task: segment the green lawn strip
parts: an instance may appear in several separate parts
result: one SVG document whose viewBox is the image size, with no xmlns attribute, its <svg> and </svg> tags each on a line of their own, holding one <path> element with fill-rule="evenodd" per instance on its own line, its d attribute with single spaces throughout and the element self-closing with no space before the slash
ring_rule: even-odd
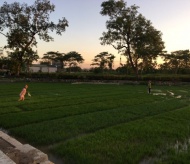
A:
<svg viewBox="0 0 190 164">
<path fill-rule="evenodd" d="M 77 87 L 72 89 L 71 91 L 70 87 L 66 88 L 67 91 L 67 93 L 64 92 L 66 92 L 64 89 L 62 92 L 63 95 L 62 96 L 66 98 L 75 98 L 79 97 L 84 98 L 89 96 L 92 97 L 96 97 L 100 96 L 103 97 L 109 95 L 113 95 L 126 94 L 127 97 L 128 93 L 132 94 L 132 90 L 133 91 L 129 86 L 120 86 L 119 88 L 114 86 L 112 86 L 111 90 L 109 85 L 104 85 L 104 87 L 102 88 L 99 87 L 99 85 L 91 85 L 91 88 L 93 88 L 93 90 L 88 88 L 88 86 L 83 85 L 83 90 L 78 89 Z M 47 91 L 45 91 L 49 94 L 53 94 L 51 92 Z M 138 86 L 136 89 L 139 88 Z M 56 93 L 56 91 L 53 92 Z M 135 94 L 137 93 L 135 92 L 134 92 Z M 142 87 L 141 88 L 142 90 Z M 59 91 L 60 93 L 60 90 Z"/>
<path fill-rule="evenodd" d="M 136 104 L 135 106 L 139 104 L 152 103 L 156 101 L 150 97 L 152 99 L 146 98 L 142 98 L 137 101 L 137 99 L 136 98 L 126 99 L 125 98 L 105 101 L 96 101 L 91 103 L 87 103 L 67 106 L 61 106 L 54 108 L 50 107 L 52 106 L 47 106 L 46 109 L 40 110 L 40 103 L 39 106 L 39 110 L 29 111 L 28 110 L 24 112 L 14 113 L 8 113 L 4 115 L 0 115 L 0 126 L 6 128 L 8 128 L 20 126 L 32 123 L 42 122 L 43 121 L 55 119 L 65 117 L 93 112 L 107 110 L 111 110 L 115 108 L 124 107 L 134 106 L 134 104 Z M 131 113 L 132 112 L 131 108 L 127 108 L 128 111 L 129 109 Z M 54 102 L 57 103 L 59 102 Z M 6 121 L 9 120 L 11 121 Z"/>
<path fill-rule="evenodd" d="M 1 104 L 1 108 L 10 108 L 10 106 L 15 106 L 21 109 L 20 110 L 20 111 L 23 110 L 29 111 L 34 110 L 40 110 L 49 108 L 50 109 L 54 108 L 58 108 L 61 106 L 76 105 L 76 104 L 78 105 L 86 103 L 96 102 L 103 102 L 107 101 L 111 99 L 114 101 L 113 99 L 120 99 L 125 97 L 127 99 L 131 98 L 133 96 L 131 95 L 130 95 L 131 97 L 127 96 L 130 94 L 116 94 L 111 92 L 111 94 L 107 93 L 105 96 L 105 94 L 99 95 L 85 95 L 84 98 L 82 94 L 82 96 L 73 97 L 69 98 L 61 97 L 55 98 L 53 97 L 48 99 L 44 99 L 44 102 L 43 102 L 37 99 L 39 98 L 33 99 L 32 98 L 30 99 L 26 98 L 26 101 L 22 102 L 13 102 L 9 103 L 5 102 L 4 105 L 2 102 Z M 137 94 L 139 95 L 135 95 L 135 98 L 139 99 L 141 95 Z M 157 99 L 149 96 L 150 101 L 153 101 L 150 99 L 155 99 L 155 100 Z M 86 97 L 87 96 L 89 97 Z"/>
<path fill-rule="evenodd" d="M 6 95 L 3 96 L 10 102 L 5 101 L 1 102 L 1 107 L 6 107 L 10 105 L 14 106 L 16 102 L 18 107 L 19 106 L 20 106 L 22 110 L 23 108 L 28 109 L 33 106 L 34 106 L 35 109 L 39 109 L 35 107 L 35 104 L 37 104 L 40 102 L 42 106 L 44 104 L 50 103 L 50 105 L 55 104 L 53 105 L 57 105 L 60 103 L 53 103 L 56 101 L 61 101 L 61 103 L 72 102 L 67 100 L 75 99 L 79 101 L 82 101 L 82 99 L 90 98 L 103 99 L 108 99 L 107 96 L 109 97 L 112 96 L 121 96 L 121 97 L 125 95 L 126 99 L 128 97 L 128 93 L 127 95 L 126 92 L 124 88 L 127 88 L 122 86 L 123 90 L 114 90 L 116 89 L 108 90 L 103 90 L 103 92 L 102 92 L 95 90 L 93 91 L 95 92 L 87 92 L 89 93 L 83 92 L 78 92 L 77 88 L 76 87 L 75 91 L 71 91 L 69 92 L 73 92 L 69 94 L 64 94 L 66 93 L 62 90 L 56 91 L 51 92 L 51 90 L 45 90 L 45 93 L 40 93 L 40 95 L 34 95 L 31 92 L 32 96 L 33 97 L 30 97 L 26 96 L 26 101 L 24 102 L 17 102 L 18 98 L 17 96 L 18 94 L 17 92 L 16 97 L 10 99 L 10 97 Z M 96 88 L 96 86 L 98 90 L 98 85 L 95 85 L 94 88 Z M 129 88 L 127 91 L 128 91 L 127 93 L 129 92 Z M 41 103 L 42 102 L 47 102 L 45 103 Z M 83 86 L 84 88 L 85 90 L 85 86 Z M 40 89 L 43 90 L 43 89 L 44 88 Z M 67 89 L 69 90 L 68 87 Z M 33 103 L 32 105 L 30 104 Z M 51 85 L 53 85 L 52 83 Z M 59 88 L 58 86 L 57 88 Z M 104 88 L 106 88 L 105 86 Z M 74 92 L 74 95 L 73 93 Z M 48 95 L 50 96 L 47 96 Z"/>
<path fill-rule="evenodd" d="M 166 156 L 165 154 L 165 158 L 161 160 L 162 161 L 158 163 L 161 164 L 188 164 L 190 160 L 190 150 L 189 148 L 186 150 L 182 150 L 179 152 L 173 149 L 168 150 L 168 152 Z M 186 147 L 184 146 L 183 146 L 181 147 Z"/>
<path fill-rule="evenodd" d="M 110 95 L 102 96 L 100 95 L 96 97 L 88 97 L 82 98 L 84 97 L 79 98 L 63 99 L 59 100 L 59 99 L 52 101 L 54 100 L 49 101 L 45 100 L 44 104 L 43 102 L 31 104 L 29 103 L 25 104 L 19 104 L 18 107 L 19 107 L 23 110 L 40 110 L 50 108 L 56 108 L 61 106 L 78 105 L 87 103 L 102 102 L 115 101 L 120 100 L 121 102 L 125 99 L 127 101 L 131 100 L 129 101 L 133 102 L 138 100 L 136 99 L 139 99 L 139 102 L 145 101 L 154 101 L 160 98 L 156 97 L 146 97 L 142 98 L 142 95 L 137 95 L 134 97 L 131 96 L 131 97 L 126 96 L 126 94 L 120 95 L 112 94 L 114 95 Z M 141 99 L 143 100 L 140 100 Z"/>
<path fill-rule="evenodd" d="M 80 97 L 80 94 L 76 95 L 77 96 L 65 95 L 51 95 L 51 97 L 47 97 L 46 95 L 34 96 L 32 94 L 32 97 L 28 97 L 26 94 L 25 98 L 25 102 L 18 102 L 17 101 L 19 97 L 20 96 L 16 97 L 15 97 L 11 99 L 7 96 L 8 97 L 4 99 L 2 103 L 1 101 L 1 107 L 6 107 L 11 105 L 15 105 L 17 103 L 17 105 L 23 106 L 27 106 L 28 103 L 30 105 L 32 102 L 35 106 L 35 103 L 44 102 L 54 103 L 56 101 L 66 102 L 65 100 L 77 99 L 88 98 L 89 96 L 93 98 L 93 97 L 97 97 L 102 95 L 100 94 L 96 94 L 98 95 L 94 94 L 94 96 L 91 92 L 91 95 L 86 95 L 82 94 Z M 102 96 L 105 96 L 110 95 L 108 94 L 104 95 Z M 118 95 L 114 93 L 114 94 L 111 95 Z M 118 96 L 120 94 L 119 92 Z M 7 95 L 3 96 L 6 97 L 6 96 Z"/>
<path fill-rule="evenodd" d="M 114 109 L 107 111 L 108 110 L 96 112 L 83 114 L 70 117 L 53 120 L 45 121 L 40 123 L 25 125 L 15 128 L 10 129 L 10 132 L 16 136 L 23 138 L 33 144 L 38 145 L 38 144 L 42 145 L 46 145 L 61 141 L 62 140 L 66 140 L 83 134 L 88 133 L 94 132 L 100 129 L 107 128 L 107 127 L 126 122 L 129 122 L 133 120 L 140 119 L 144 117 L 148 117 L 173 110 L 177 109 L 184 106 L 185 104 L 174 100 L 169 102 L 174 104 L 172 106 L 168 106 L 168 102 L 163 102 L 161 106 L 157 103 L 150 103 L 142 105 L 130 106 L 123 107 Z"/>
<path fill-rule="evenodd" d="M 188 163 L 190 154 L 189 149 L 185 152 L 181 151 L 180 153 L 175 151 L 174 146 L 177 140 L 182 142 L 189 138 L 190 132 L 188 128 L 190 125 L 189 116 L 190 118 L 190 112 L 189 107 L 183 108 L 158 115 L 150 117 L 143 118 L 139 120 L 133 121 L 97 131 L 94 133 L 87 135 L 80 136 L 71 140 L 63 141 L 63 144 L 58 144 L 51 148 L 52 152 L 57 155 L 63 158 L 65 163 L 88 163 L 92 164 L 101 163 L 118 164 L 129 163 L 134 164 L 142 162 L 147 163 Z"/>
<path fill-rule="evenodd" d="M 7 107 L 1 107 L 0 110 L 0 116 L 2 116 L 2 114 L 13 113 L 17 112 L 21 112 L 22 110 L 19 108 L 15 106 L 11 106 Z"/>
<path fill-rule="evenodd" d="M 42 102 L 44 101 L 47 102 L 55 104 L 54 101 L 60 101 L 67 102 L 63 100 L 65 100 L 77 98 L 80 99 L 90 97 L 98 97 L 102 98 L 108 96 L 120 94 L 120 95 L 124 93 L 126 98 L 130 96 L 134 96 L 138 93 L 135 91 L 134 93 L 134 90 L 139 90 L 138 94 L 145 92 L 145 86 L 133 86 L 123 85 L 119 86 L 115 85 L 79 85 L 63 84 L 55 83 L 57 84 L 48 83 L 44 85 L 44 83 L 39 83 L 37 86 L 36 83 L 32 83 L 32 89 L 34 93 L 31 98 L 26 96 L 26 102 L 22 103 L 18 102 L 18 106 L 20 106 L 22 110 L 23 109 L 27 109 L 32 106 L 31 103 L 34 103 L 34 109 L 39 109 L 35 107 L 35 103 Z M 6 107 L 10 105 L 14 105 L 18 99 L 17 95 L 20 94 L 14 91 L 15 92 L 11 95 L 15 96 L 10 98 L 8 95 L 4 94 L 3 97 L 10 102 L 5 101 L 1 102 L 1 107 Z M 43 103 L 41 105 L 45 104 L 47 103 Z M 12 89 L 12 87 L 9 88 Z"/>
<path fill-rule="evenodd" d="M 10 104 L 14 105 L 16 101 L 17 102 L 19 98 L 19 93 L 17 93 L 11 92 L 10 95 L 2 93 L 2 97 L 0 97 L 0 101 L 1 107 L 6 106 L 8 105 L 6 104 L 12 105 Z"/>
<path fill-rule="evenodd" d="M 18 105 L 21 109 L 26 110 L 40 110 L 48 108 L 54 108 L 62 106 L 74 105 L 78 104 L 82 104 L 96 102 L 100 102 L 112 100 L 117 99 L 121 99 L 125 97 L 127 98 L 126 94 L 112 94 L 108 95 L 99 95 L 95 96 L 93 95 L 86 97 L 88 96 L 82 96 L 67 98 L 61 97 L 56 98 L 46 99 L 45 98 L 44 103 L 42 103 L 43 101 L 39 101 L 39 103 L 30 103 L 24 104 L 18 103 Z"/>
<path fill-rule="evenodd" d="M 109 94 L 87 95 L 80 95 L 73 97 L 66 96 L 64 97 L 59 96 L 55 97 L 52 96 L 51 98 L 38 99 L 38 97 L 32 98 L 34 97 L 26 97 L 26 100 L 23 102 L 19 102 L 17 101 L 18 99 L 15 100 L 10 102 L 5 102 L 1 103 L 1 107 L 4 108 L 11 106 L 16 106 L 21 109 L 24 110 L 40 110 L 44 108 L 45 110 L 48 106 L 50 108 L 62 106 L 67 105 L 72 105 L 84 103 L 88 103 L 96 101 L 106 101 L 110 99 L 115 99 L 124 98 L 124 96 L 127 100 L 128 96 L 127 97 L 126 93 L 118 93 L 120 94 L 112 93 L 111 94 L 107 93 Z"/>
<path fill-rule="evenodd" d="M 34 92 L 34 95 L 45 95 L 49 96 L 54 95 L 57 93 L 61 93 L 64 95 L 75 95 L 79 93 L 85 93 L 83 94 L 94 93 L 104 93 L 112 91 L 121 91 L 121 92 L 126 89 L 130 90 L 128 86 L 127 87 L 123 86 L 109 85 L 76 85 L 61 83 L 62 84 L 56 83 L 54 84 L 50 83 L 48 84 L 41 84 L 35 85 L 30 89 L 33 94 Z M 55 86 L 52 86 L 53 85 Z M 101 92 L 102 91 L 104 92 Z"/>
</svg>

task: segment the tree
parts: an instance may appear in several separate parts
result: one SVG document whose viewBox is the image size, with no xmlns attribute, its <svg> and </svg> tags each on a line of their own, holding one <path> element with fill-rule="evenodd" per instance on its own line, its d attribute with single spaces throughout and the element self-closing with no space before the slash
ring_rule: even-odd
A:
<svg viewBox="0 0 190 164">
<path fill-rule="evenodd" d="M 63 70 L 66 65 L 66 62 L 67 58 L 64 53 L 61 53 L 57 52 L 56 54 L 55 61 L 59 61 L 61 70 Z"/>
<path fill-rule="evenodd" d="M 0 47 L 0 56 L 3 55 L 3 47 Z"/>
<path fill-rule="evenodd" d="M 111 70 L 112 69 L 115 56 L 112 54 L 107 53 L 109 52 L 102 52 L 100 53 L 94 57 L 95 58 L 91 61 L 93 61 L 91 65 L 96 65 L 101 69 L 103 70 L 104 69 L 108 66 L 108 68 Z"/>
<path fill-rule="evenodd" d="M 79 63 L 80 64 L 84 62 L 84 61 L 83 57 L 79 53 L 75 51 L 72 51 L 64 55 L 64 60 L 67 62 L 65 64 L 69 66 L 69 70 L 71 71 L 71 67 L 77 67 Z"/>
<path fill-rule="evenodd" d="M 106 23 L 107 32 L 103 32 L 103 36 L 100 39 L 102 45 L 111 45 L 120 52 L 121 52 L 128 58 L 133 69 L 138 77 L 138 71 L 139 63 L 145 58 L 156 59 L 157 55 L 161 53 L 164 48 L 164 43 L 161 37 L 161 32 L 155 29 L 150 21 L 145 19 L 145 17 L 136 10 L 140 7 L 134 5 L 127 7 L 126 3 L 122 0 L 118 1 L 114 0 L 108 0 L 101 4 L 102 9 L 100 13 L 104 16 L 108 16 L 109 20 Z"/>
<path fill-rule="evenodd" d="M 179 58 L 181 62 L 182 68 L 189 68 L 190 66 L 190 51 L 188 50 L 177 50 L 179 51 L 175 51 L 171 53 L 177 56 L 179 56 Z"/>
<path fill-rule="evenodd" d="M 53 60 L 55 60 L 56 56 L 57 53 L 53 51 L 50 51 L 44 54 L 43 55 L 42 59 L 44 59 L 47 64 L 48 62 L 48 65 L 51 65 Z"/>
<path fill-rule="evenodd" d="M 23 60 L 23 56 L 24 56 L 23 52 L 19 51 L 19 49 L 17 49 L 13 52 L 9 52 L 8 55 L 8 57 L 10 60 L 12 64 L 11 63 L 11 68 L 14 73 L 18 75 L 18 71 L 19 73 L 21 69 L 22 68 L 24 63 Z M 20 62 L 21 61 L 23 62 Z"/>
<path fill-rule="evenodd" d="M 174 73 L 177 74 L 179 69 L 189 69 L 190 61 L 190 54 L 189 50 L 179 50 L 177 51 L 171 52 L 171 54 L 165 54 L 163 55 L 164 59 L 164 62 L 166 62 L 161 65 L 161 68 L 164 68 L 168 69 L 173 70 Z"/>
<path fill-rule="evenodd" d="M 9 69 L 10 71 L 10 62 L 11 62 L 9 58 L 7 57 L 1 56 L 0 59 L 0 69 L 3 69 L 1 70 L 5 69 Z"/>
<path fill-rule="evenodd" d="M 11 72 L 9 73 L 14 73 L 14 75 L 16 71 L 17 72 L 18 67 L 18 63 L 16 62 L 14 56 L 12 59 L 11 57 L 11 53 L 13 52 L 7 52 L 8 54 L 8 56 L 4 57 L 2 56 L 0 59 L 0 65 L 1 69 L 5 69 L 6 70 Z"/>
<path fill-rule="evenodd" d="M 40 57 L 37 54 L 37 52 L 35 52 L 31 49 L 26 49 L 28 50 L 24 52 L 24 55 L 23 52 L 19 51 L 19 49 L 16 49 L 16 50 L 12 52 L 8 52 L 8 56 L 7 60 L 8 58 L 12 64 L 10 65 L 9 63 L 9 69 L 14 68 L 12 71 L 14 70 L 14 73 L 20 72 L 20 69 L 24 68 L 23 69 L 23 70 L 29 72 L 29 68 L 32 64 L 33 61 L 38 61 L 36 60 Z M 22 55 L 22 59 L 23 63 L 22 64 L 19 62 L 21 57 Z"/>
<path fill-rule="evenodd" d="M 155 68 L 156 70 L 157 64 L 156 59 L 154 62 L 152 59 L 148 58 L 143 58 L 143 60 L 141 60 L 141 63 L 140 61 L 138 67 L 139 65 L 139 71 L 142 73 L 140 74 L 145 73 L 149 73 L 154 72 Z"/>
<path fill-rule="evenodd" d="M 43 62 L 43 63 L 47 63 L 48 69 L 48 74 L 49 72 L 49 65 L 52 65 L 52 61 L 55 60 L 56 54 L 54 51 L 50 51 L 45 54 L 43 54 L 43 58 L 42 59 L 46 60 L 44 61 Z"/>
<path fill-rule="evenodd" d="M 37 61 L 39 58 L 38 53 L 37 55 L 37 50 L 36 52 L 31 49 L 28 49 L 25 53 L 26 55 L 24 57 L 24 62 L 26 65 L 26 71 L 29 72 L 29 68 L 32 64 L 33 61 Z"/>
<path fill-rule="evenodd" d="M 57 24 L 53 23 L 50 19 L 50 13 L 54 11 L 55 7 L 52 3 L 51 5 L 49 0 L 35 0 L 33 5 L 29 6 L 25 3 L 21 4 L 19 2 L 15 2 L 9 5 L 6 1 L 0 8 L 0 34 L 4 35 L 7 39 L 8 45 L 4 47 L 12 49 L 11 50 L 15 51 L 13 50 L 19 49 L 20 52 L 18 60 L 18 63 L 20 63 L 20 67 L 23 63 L 23 59 L 25 52 L 32 48 L 33 46 L 37 46 L 36 36 L 39 36 L 39 39 L 43 40 L 47 42 L 51 41 L 54 39 L 49 35 L 49 31 L 56 31 L 56 34 L 61 35 L 65 30 L 66 26 L 68 26 L 68 22 L 65 18 L 59 19 Z M 16 73 L 19 75 L 19 72 Z M 20 70 L 19 68 L 18 71 Z"/>
<path fill-rule="evenodd" d="M 115 57 L 113 54 L 109 54 L 107 58 L 107 61 L 109 69 L 112 70 L 113 69 L 113 65 Z"/>
<path fill-rule="evenodd" d="M 46 54 L 44 54 L 42 59 L 44 59 L 48 61 L 44 61 L 49 64 L 50 64 L 51 61 L 52 63 L 54 62 L 58 63 L 55 65 L 60 65 L 60 68 L 63 69 L 64 69 L 64 68 L 66 65 L 67 56 L 66 58 L 64 53 L 62 53 L 51 51 L 47 52 Z"/>
</svg>

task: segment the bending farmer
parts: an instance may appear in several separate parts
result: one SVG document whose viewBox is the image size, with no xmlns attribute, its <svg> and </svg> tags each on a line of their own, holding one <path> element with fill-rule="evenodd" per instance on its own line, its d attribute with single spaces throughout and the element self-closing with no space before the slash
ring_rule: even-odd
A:
<svg viewBox="0 0 190 164">
<path fill-rule="evenodd" d="M 150 95 L 151 91 L 151 81 L 149 81 L 148 84 L 148 92 Z"/>
</svg>

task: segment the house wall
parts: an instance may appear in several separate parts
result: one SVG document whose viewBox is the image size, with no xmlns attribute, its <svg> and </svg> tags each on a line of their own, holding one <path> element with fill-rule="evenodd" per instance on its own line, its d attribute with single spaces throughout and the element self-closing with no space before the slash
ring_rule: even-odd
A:
<svg viewBox="0 0 190 164">
<path fill-rule="evenodd" d="M 45 72 L 53 73 L 57 72 L 57 68 L 55 67 L 39 66 L 32 66 L 29 68 L 31 72 L 40 72 L 38 71 Z"/>
<path fill-rule="evenodd" d="M 57 71 L 57 68 L 55 67 L 41 67 L 41 71 L 44 72 L 46 72 L 53 73 Z"/>
<path fill-rule="evenodd" d="M 35 67 L 31 66 L 33 67 L 29 67 L 29 70 L 32 72 L 39 72 L 40 71 L 40 67 Z"/>
</svg>

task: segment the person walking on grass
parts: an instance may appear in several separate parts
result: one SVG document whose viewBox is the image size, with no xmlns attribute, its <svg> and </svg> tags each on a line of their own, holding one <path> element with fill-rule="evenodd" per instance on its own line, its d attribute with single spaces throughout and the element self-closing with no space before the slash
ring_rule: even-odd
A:
<svg viewBox="0 0 190 164">
<path fill-rule="evenodd" d="M 27 92 L 28 85 L 25 85 L 25 86 L 22 90 L 19 96 L 20 96 L 20 99 L 17 101 L 24 101 L 26 92 Z"/>
<path fill-rule="evenodd" d="M 149 79 L 148 86 L 148 92 L 150 95 L 151 91 L 151 81 Z"/>
</svg>

